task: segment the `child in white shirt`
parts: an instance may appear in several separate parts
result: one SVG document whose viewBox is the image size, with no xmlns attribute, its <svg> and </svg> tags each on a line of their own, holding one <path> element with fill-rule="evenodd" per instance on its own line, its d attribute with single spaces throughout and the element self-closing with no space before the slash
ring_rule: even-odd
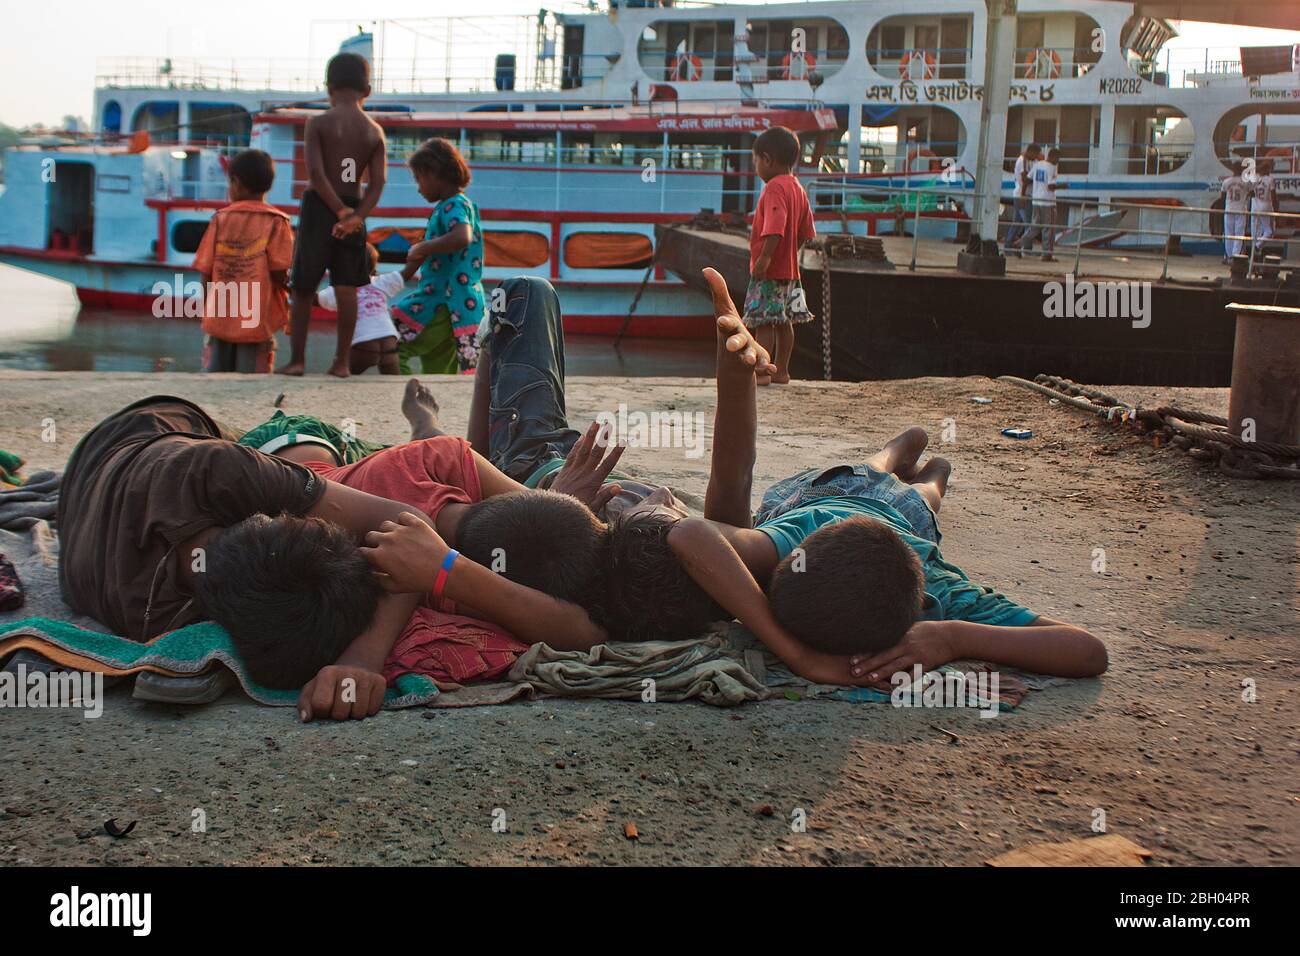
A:
<svg viewBox="0 0 1300 956">
<path fill-rule="evenodd" d="M 1259 160 L 1258 174 L 1248 183 L 1254 188 L 1251 203 L 1252 234 L 1258 255 L 1261 244 L 1274 236 L 1274 221 L 1272 216 L 1263 213 L 1272 213 L 1276 209 L 1275 181 L 1271 173 L 1271 160 Z"/>
<path fill-rule="evenodd" d="M 1224 181 L 1221 188 L 1225 196 L 1223 233 L 1225 246 L 1225 263 L 1241 252 L 1244 241 L 1249 229 L 1249 215 L 1248 210 L 1252 189 L 1242 176 L 1242 164 L 1233 163 L 1233 174 Z"/>
<path fill-rule="evenodd" d="M 374 245 L 367 244 L 372 279 L 368 285 L 357 287 L 357 320 L 349 354 L 349 370 L 352 375 L 360 374 L 372 366 L 378 365 L 380 374 L 399 374 L 397 330 L 390 314 L 390 301 L 400 293 L 409 277 L 406 269 L 377 275 L 378 251 Z M 330 311 L 338 311 L 335 289 L 331 286 L 319 293 L 317 301 L 320 306 Z"/>
</svg>

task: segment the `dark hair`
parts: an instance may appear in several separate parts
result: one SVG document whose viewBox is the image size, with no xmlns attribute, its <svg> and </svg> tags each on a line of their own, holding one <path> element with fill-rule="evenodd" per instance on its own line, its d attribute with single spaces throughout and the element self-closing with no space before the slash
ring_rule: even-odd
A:
<svg viewBox="0 0 1300 956">
<path fill-rule="evenodd" d="M 462 190 L 468 186 L 471 180 L 471 174 L 468 166 L 456 146 L 445 138 L 432 138 L 421 144 L 408 158 L 408 166 L 413 172 L 422 171 L 432 174 Z"/>
<path fill-rule="evenodd" d="M 1054 147 L 1048 150 L 1047 159 L 1048 163 L 1058 163 L 1060 156 L 1060 151 Z"/>
<path fill-rule="evenodd" d="M 236 154 L 231 160 L 228 166 L 228 177 L 239 181 L 241 185 L 251 192 L 263 195 L 271 189 L 275 176 L 274 160 L 267 152 L 257 149 L 245 149 Z"/>
<path fill-rule="evenodd" d="M 919 617 L 924 598 L 924 579 L 918 555 L 888 526 L 866 517 L 856 517 L 819 528 L 777 566 L 771 577 L 767 593 L 773 616 L 792 636 L 813 649 L 832 654 L 874 653 L 897 644 Z"/>
<path fill-rule="evenodd" d="M 1025 148 L 1025 153 L 1036 152 L 1041 153 L 1041 146 L 1036 143 L 1031 143 Z"/>
<path fill-rule="evenodd" d="M 332 57 L 328 62 L 326 72 L 326 85 L 329 90 L 351 89 L 366 97 L 370 92 L 370 66 L 368 61 L 359 54 L 348 52 L 341 52 Z"/>
<path fill-rule="evenodd" d="M 489 497 L 471 505 L 463 514 L 457 533 L 457 546 L 463 555 L 517 583 L 558 598 L 590 608 L 598 606 L 606 560 L 607 528 L 581 503 L 569 495 L 543 490 L 522 490 Z"/>
<path fill-rule="evenodd" d="M 712 622 L 731 618 L 689 575 L 668 543 L 668 535 L 677 522 L 677 518 L 662 514 L 641 512 L 617 518 L 612 525 L 606 600 L 608 611 L 607 625 L 612 639 L 629 641 L 682 640 L 698 637 Z"/>
<path fill-rule="evenodd" d="M 756 138 L 752 147 L 753 152 L 766 155 L 773 161 L 784 166 L 794 167 L 799 161 L 801 150 L 799 139 L 795 133 L 786 127 L 776 126 L 767 129 Z"/>
<path fill-rule="evenodd" d="M 264 687 L 295 690 L 310 681 L 322 667 L 334 663 L 352 641 L 371 623 L 380 591 L 369 564 L 345 530 L 323 519 L 257 514 L 219 532 L 206 547 L 204 571 L 196 575 L 196 595 L 207 616 L 227 630 L 252 679 Z"/>
</svg>

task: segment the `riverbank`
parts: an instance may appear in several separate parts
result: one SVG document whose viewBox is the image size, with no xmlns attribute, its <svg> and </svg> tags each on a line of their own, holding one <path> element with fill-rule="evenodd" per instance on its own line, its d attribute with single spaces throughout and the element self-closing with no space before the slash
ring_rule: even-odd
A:
<svg viewBox="0 0 1300 956">
<path fill-rule="evenodd" d="M 1300 489 L 1290 484 L 1242 482 L 1022 390 L 979 377 L 842 384 L 804 383 L 761 390 L 756 490 L 804 465 L 862 458 L 908 424 L 930 430 L 932 451 L 954 462 L 953 482 L 941 516 L 946 558 L 1044 615 L 1085 625 L 1109 645 L 1111 668 L 1101 680 L 1068 682 L 1033 692 L 1019 709 L 989 721 L 962 710 L 918 711 L 880 705 L 780 700 L 725 710 L 702 705 L 553 700 L 463 710 L 387 713 L 361 723 L 300 725 L 288 711 L 258 707 L 236 693 L 193 710 L 143 704 L 114 689 L 99 720 L 83 720 L 78 712 L 21 710 L 2 713 L 5 793 L 0 808 L 0 864 L 31 863 L 879 863 L 974 864 L 1025 844 L 1090 836 L 1100 808 L 1108 829 L 1153 850 L 1153 864 L 1300 864 L 1300 780 L 1296 772 Z M 285 410 L 352 420 L 363 439 L 402 440 L 401 379 L 352 380 L 0 372 L 0 447 L 25 455 L 30 468 L 60 468 L 80 436 L 105 414 L 150 393 L 188 396 L 231 424 L 246 427 L 266 418 L 280 392 Z M 713 383 L 707 379 L 571 378 L 568 409 L 575 424 L 615 408 L 712 413 Z M 623 458 L 626 469 L 703 497 L 708 462 L 679 448 L 634 448 Z M 1227 390 L 1106 386 L 1130 402 L 1174 404 L 1224 414 Z M 471 382 L 433 379 L 448 430 L 464 433 Z M 140 822 L 129 838 L 114 840 L 99 829 L 108 818 Z M 1033 429 L 1027 442 L 999 435 L 1008 425 Z M 807 832 L 790 830 L 796 808 L 807 814 Z M 204 810 L 207 833 L 190 829 L 195 809 Z M 1256 688 L 1255 702 L 1243 701 L 1243 680 Z M 505 832 L 492 829 L 497 810 L 504 811 Z"/>
</svg>

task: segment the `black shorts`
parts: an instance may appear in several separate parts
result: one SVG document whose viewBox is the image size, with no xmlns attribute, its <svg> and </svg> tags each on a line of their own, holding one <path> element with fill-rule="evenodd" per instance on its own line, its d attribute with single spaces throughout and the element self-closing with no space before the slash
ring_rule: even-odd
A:
<svg viewBox="0 0 1300 956">
<path fill-rule="evenodd" d="M 292 288 L 300 292 L 315 292 L 319 287 L 325 272 L 329 270 L 331 286 L 358 287 L 369 284 L 369 261 L 366 248 L 366 232 L 360 229 L 343 239 L 335 239 L 331 231 L 339 220 L 314 190 L 308 190 L 302 195 L 291 276 Z M 354 208 L 360 203 L 359 197 L 339 197 L 343 202 Z"/>
</svg>

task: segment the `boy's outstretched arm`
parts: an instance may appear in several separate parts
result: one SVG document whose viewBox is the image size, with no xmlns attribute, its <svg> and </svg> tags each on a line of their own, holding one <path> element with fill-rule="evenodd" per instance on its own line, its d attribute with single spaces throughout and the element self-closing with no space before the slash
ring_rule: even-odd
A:
<svg viewBox="0 0 1300 956">
<path fill-rule="evenodd" d="M 771 374 L 775 369 L 766 350 L 756 342 L 741 320 L 722 276 L 714 269 L 706 268 L 703 273 L 710 286 L 716 317 L 717 404 L 715 411 L 712 460 L 705 501 L 705 517 L 746 529 L 752 525 L 751 507 L 752 475 L 756 454 L 756 372 Z"/>
<path fill-rule="evenodd" d="M 578 605 L 559 600 L 508 579 L 460 555 L 445 579 L 443 594 L 473 616 L 499 624 L 521 640 L 531 643 L 545 643 L 558 650 L 585 650 L 608 639 L 604 630 L 592 622 L 586 611 Z M 441 566 L 451 549 L 431 526 L 412 513 L 403 513 L 396 522 L 387 521 L 366 536 L 366 545 L 361 550 L 380 573 L 384 589 L 392 593 L 424 593 L 434 590 Z"/>
<path fill-rule="evenodd" d="M 861 674 L 853 674 L 850 657 L 824 654 L 803 645 L 786 632 L 772 614 L 766 596 L 738 553 L 719 529 L 707 519 L 687 518 L 678 522 L 668 534 L 669 545 L 690 575 L 714 600 L 751 630 L 760 641 L 798 676 L 820 684 L 865 686 L 871 681 Z"/>
<path fill-rule="evenodd" d="M 889 685 L 891 674 L 911 670 L 916 663 L 929 670 L 954 660 L 967 659 L 984 660 L 1036 673 L 1075 678 L 1097 676 L 1108 668 L 1108 655 L 1103 642 L 1080 627 L 1039 617 L 1029 626 L 1001 626 L 962 621 L 918 621 L 896 646 L 874 655 L 858 655 L 853 658 L 853 671 L 876 685 Z"/>
</svg>

